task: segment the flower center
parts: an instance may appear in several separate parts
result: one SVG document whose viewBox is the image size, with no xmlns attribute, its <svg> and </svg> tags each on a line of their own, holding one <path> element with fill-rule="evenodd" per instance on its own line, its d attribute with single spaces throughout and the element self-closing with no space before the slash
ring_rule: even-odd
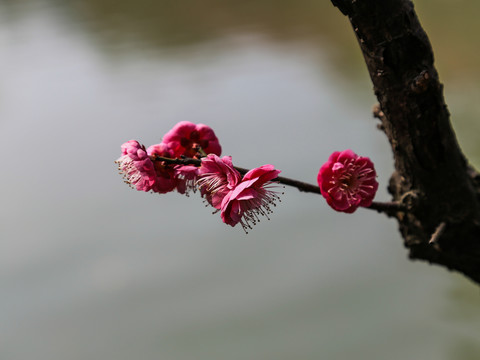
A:
<svg viewBox="0 0 480 360">
<path fill-rule="evenodd" d="M 351 162 L 343 164 L 341 163 L 335 163 L 333 167 L 333 171 L 337 173 L 340 186 L 343 190 L 354 190 L 358 188 L 360 180 L 358 176 L 358 166 Z"/>
<path fill-rule="evenodd" d="M 182 147 L 186 149 L 186 153 L 185 155 L 189 157 L 194 157 L 197 152 L 197 148 L 205 149 L 208 148 L 209 142 L 208 140 L 201 139 L 198 131 L 195 130 L 190 133 L 188 137 L 183 137 L 180 139 L 180 143 Z"/>
</svg>

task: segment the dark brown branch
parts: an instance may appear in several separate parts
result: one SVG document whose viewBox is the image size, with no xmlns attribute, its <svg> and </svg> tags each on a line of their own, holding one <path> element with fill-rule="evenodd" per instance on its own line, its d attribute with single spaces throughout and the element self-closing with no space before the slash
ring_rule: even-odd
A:
<svg viewBox="0 0 480 360">
<path fill-rule="evenodd" d="M 272 180 L 280 183 L 286 185 L 294 187 L 303 192 L 308 192 L 313 193 L 320 194 L 320 190 L 318 186 L 310 184 L 296 180 L 280 176 Z M 191 165 L 200 166 L 201 164 L 201 159 L 185 158 L 175 158 L 175 159 L 157 156 L 153 159 L 157 161 L 162 161 L 169 164 L 186 165 Z M 243 175 L 247 173 L 250 170 L 248 169 L 235 166 L 235 169 Z"/>
<path fill-rule="evenodd" d="M 460 149 L 450 123 L 448 110 L 443 97 L 443 88 L 433 63 L 433 52 L 426 34 L 420 24 L 410 0 L 331 0 L 350 20 L 365 60 L 379 104 L 374 110 L 374 114 L 381 122 L 381 128 L 386 134 L 391 146 L 395 163 L 395 171 L 390 180 L 389 190 L 396 202 L 414 193 L 409 213 L 397 215 L 401 233 L 413 259 L 423 259 L 461 272 L 480 284 L 480 215 L 478 174 L 470 168 Z M 438 234 L 434 236 L 436 247 L 429 244 L 432 233 Z"/>
<path fill-rule="evenodd" d="M 280 176 L 276 178 L 271 181 L 276 181 L 282 184 L 290 186 L 295 187 L 300 191 L 305 192 L 320 194 L 320 189 L 318 186 L 292 179 Z M 240 173 L 244 174 L 248 172 L 250 170 L 242 168 L 236 167 L 235 167 Z"/>
<path fill-rule="evenodd" d="M 400 202 L 394 201 L 390 202 L 372 202 L 372 203 L 368 208 L 376 211 L 380 213 L 384 213 L 389 216 L 394 216 L 399 212 L 400 212 L 404 213 L 408 211 L 407 206 L 404 204 Z"/>
<path fill-rule="evenodd" d="M 156 155 L 154 159 L 153 160 L 157 161 L 161 161 L 167 163 L 167 164 L 186 165 L 194 165 L 198 167 L 202 164 L 200 159 L 190 158 L 171 158 L 163 157 Z"/>
</svg>

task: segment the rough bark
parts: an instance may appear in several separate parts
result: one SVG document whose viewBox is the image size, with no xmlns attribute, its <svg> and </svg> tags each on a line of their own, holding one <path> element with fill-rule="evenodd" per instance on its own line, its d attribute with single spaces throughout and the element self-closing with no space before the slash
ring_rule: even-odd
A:
<svg viewBox="0 0 480 360">
<path fill-rule="evenodd" d="M 373 113 L 381 120 L 381 127 L 387 136 L 392 149 L 395 163 L 395 171 L 390 178 L 389 191 L 395 200 L 408 203 L 409 211 L 395 213 L 404 242 L 412 259 L 422 259 L 460 272 L 480 284 L 480 175 L 471 168 L 461 151 L 450 123 L 448 110 L 443 97 L 443 88 L 433 64 L 434 60 L 432 49 L 426 34 L 420 24 L 410 0 L 330 0 L 350 21 L 362 51 L 379 103 Z"/>
</svg>

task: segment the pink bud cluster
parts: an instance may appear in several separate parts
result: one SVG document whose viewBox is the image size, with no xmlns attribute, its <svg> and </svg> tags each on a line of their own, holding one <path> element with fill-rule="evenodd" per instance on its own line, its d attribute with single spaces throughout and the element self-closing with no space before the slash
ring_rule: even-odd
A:
<svg viewBox="0 0 480 360">
<path fill-rule="evenodd" d="M 220 158 L 221 146 L 213 130 L 209 126 L 183 121 L 174 126 L 163 138 L 161 143 L 146 148 L 135 140 L 131 140 L 121 145 L 122 155 L 116 161 L 119 171 L 123 176 L 126 183 L 136 190 L 164 194 L 175 190 L 182 194 L 188 194 L 190 190 L 194 191 L 199 190 L 202 197 L 214 208 L 221 212 L 221 217 L 224 223 L 233 226 L 240 223 L 244 230 L 251 227 L 259 221 L 259 216 L 268 216 L 272 211 L 275 201 L 279 199 L 272 187 L 276 184 L 272 182 L 281 171 L 274 169 L 274 165 L 265 165 L 247 172 L 243 177 L 238 170 L 234 168 L 231 157 L 227 156 Z M 201 160 L 200 166 L 192 165 L 174 165 L 159 158 L 180 159 L 190 158 Z"/>
</svg>

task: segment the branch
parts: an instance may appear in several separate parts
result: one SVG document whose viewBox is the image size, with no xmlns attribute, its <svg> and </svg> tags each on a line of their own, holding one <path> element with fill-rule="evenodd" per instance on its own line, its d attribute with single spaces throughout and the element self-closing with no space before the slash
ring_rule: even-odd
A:
<svg viewBox="0 0 480 360">
<path fill-rule="evenodd" d="M 299 191 L 313 193 L 320 195 L 321 193 L 319 186 L 288 178 L 279 176 L 271 181 L 297 188 Z M 380 202 L 373 202 L 368 208 L 379 212 L 383 212 L 389 216 L 393 216 L 396 212 L 407 212 L 407 207 L 404 203 L 398 202 L 388 202 L 384 203 Z M 201 159 L 189 158 L 169 158 L 156 155 L 153 161 L 161 161 L 168 164 L 185 165 L 193 165 L 199 167 L 202 163 Z M 238 167 L 233 167 L 243 175 L 247 173 L 249 169 Z"/>
</svg>

